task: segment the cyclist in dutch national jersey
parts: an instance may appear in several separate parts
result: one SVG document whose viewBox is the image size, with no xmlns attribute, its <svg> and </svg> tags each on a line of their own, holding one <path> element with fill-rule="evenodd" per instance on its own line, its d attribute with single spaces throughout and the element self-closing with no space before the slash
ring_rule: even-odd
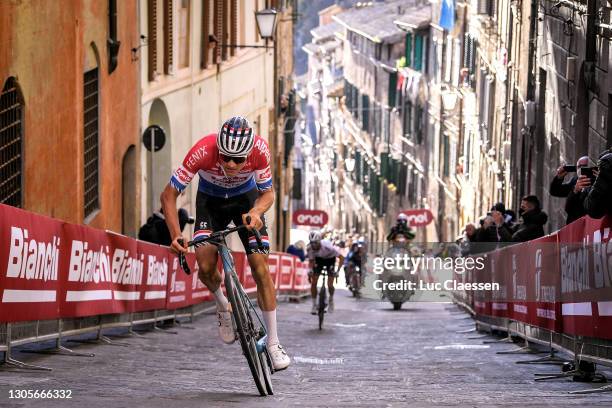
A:
<svg viewBox="0 0 612 408">
<path fill-rule="evenodd" d="M 177 217 L 176 199 L 198 173 L 199 177 L 198 191 L 196 198 L 196 216 L 193 240 L 206 238 L 213 232 L 225 229 L 230 222 L 248 225 L 248 230 L 239 230 L 239 236 L 247 255 L 257 286 L 258 302 L 262 310 L 268 334 L 267 347 L 275 370 L 285 369 L 290 363 L 290 359 L 283 347 L 279 343 L 276 324 L 276 296 L 274 284 L 269 273 L 268 263 L 269 243 L 264 214 L 274 203 L 274 195 L 270 165 L 270 154 L 267 142 L 260 135 L 255 135 L 247 119 L 240 117 L 233 117 L 224 123 L 218 134 L 212 134 L 202 137 L 188 152 L 183 162 L 173 174 L 161 197 L 162 204 L 172 239 L 171 249 L 178 253 L 187 251 L 187 241 L 182 237 Z M 222 279 L 217 267 L 217 248 L 213 245 L 206 243 L 197 246 L 195 251 L 199 270 L 199 278 L 215 296 L 220 337 L 228 345 L 236 340 L 231 319 L 231 306 L 220 288 Z M 259 251 L 252 229 L 257 229 L 261 234 L 264 250 Z M 250 215 L 250 223 L 245 222 Z"/>
<path fill-rule="evenodd" d="M 337 275 L 337 271 L 335 267 L 336 262 L 336 258 L 339 258 L 339 265 L 343 264 L 343 257 L 335 246 L 329 240 L 323 240 L 320 232 L 316 231 L 312 231 L 309 235 L 309 243 L 307 247 L 307 255 L 309 262 L 309 267 L 312 272 L 311 281 L 312 308 L 311 313 L 317 315 L 317 287 L 318 279 L 322 270 L 326 268 L 328 272 L 329 303 L 328 310 L 333 313 L 334 307 L 333 297 L 334 293 L 334 280 Z"/>
</svg>

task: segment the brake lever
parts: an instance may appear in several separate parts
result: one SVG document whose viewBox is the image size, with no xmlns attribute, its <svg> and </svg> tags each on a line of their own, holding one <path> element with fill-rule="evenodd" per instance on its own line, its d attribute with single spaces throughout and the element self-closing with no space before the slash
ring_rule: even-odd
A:
<svg viewBox="0 0 612 408">
<path fill-rule="evenodd" d="M 258 249 L 263 251 L 264 249 L 263 242 L 262 244 L 261 236 L 260 232 L 256 229 L 252 229 L 251 231 L 254 235 L 255 236 L 258 248 Z M 251 221 L 251 217 L 247 215 L 246 218 L 247 225 L 248 223 L 249 225 Z"/>
<path fill-rule="evenodd" d="M 184 253 L 183 252 L 179 252 L 178 257 L 180 265 L 183 270 L 187 275 L 191 275 L 191 271 L 190 269 Z M 176 241 L 182 246 L 184 245 L 184 241 L 182 238 Z"/>
</svg>

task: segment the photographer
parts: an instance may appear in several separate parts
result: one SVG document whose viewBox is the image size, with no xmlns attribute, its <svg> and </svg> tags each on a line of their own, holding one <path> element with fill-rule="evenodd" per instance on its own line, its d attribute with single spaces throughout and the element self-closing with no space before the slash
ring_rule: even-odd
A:
<svg viewBox="0 0 612 408">
<path fill-rule="evenodd" d="M 491 209 L 491 210 L 484 219 L 482 223 L 482 227 L 478 230 L 478 235 L 477 242 L 496 243 L 492 248 L 486 248 L 488 249 L 492 249 L 499 246 L 499 243 L 507 242 L 511 241 L 512 234 L 510 229 L 506 222 L 506 211 L 503 203 L 496 203 Z"/>
<path fill-rule="evenodd" d="M 576 166 L 565 165 L 558 168 L 557 172 L 550 185 L 550 195 L 557 197 L 566 197 L 565 210 L 567 215 L 566 220 L 566 225 L 585 215 L 586 211 L 583 205 L 586 194 L 585 190 L 591 185 L 587 170 L 581 175 L 582 169 L 588 168 L 589 161 L 588 156 L 583 156 L 577 161 Z M 571 172 L 577 172 L 568 182 L 564 182 L 565 177 Z"/>
<path fill-rule="evenodd" d="M 612 153 L 609 149 L 600 154 L 597 169 L 594 169 L 593 174 L 596 178 L 592 186 L 586 194 L 584 202 L 584 207 L 588 215 L 593 218 L 602 218 L 604 215 L 612 213 Z"/>
<path fill-rule="evenodd" d="M 530 195 L 522 198 L 519 212 L 522 221 L 518 226 L 512 237 L 512 242 L 523 242 L 545 236 L 543 227 L 546 223 L 548 219 L 547 213 L 541 211 L 539 199 L 534 195 Z"/>
</svg>

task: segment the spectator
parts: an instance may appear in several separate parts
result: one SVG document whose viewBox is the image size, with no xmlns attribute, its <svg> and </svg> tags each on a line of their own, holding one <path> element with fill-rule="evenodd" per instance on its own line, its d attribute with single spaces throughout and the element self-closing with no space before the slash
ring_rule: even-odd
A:
<svg viewBox="0 0 612 408">
<path fill-rule="evenodd" d="M 304 241 L 300 240 L 295 243 L 290 245 L 287 247 L 286 252 L 293 255 L 299 257 L 300 261 L 304 262 L 306 258 L 306 255 L 304 249 L 305 245 Z"/>
<path fill-rule="evenodd" d="M 588 156 L 581 156 L 576 163 L 577 173 L 572 176 L 568 182 L 564 181 L 568 173 L 564 168 L 564 166 L 560 166 L 557 170 L 557 172 L 550 185 L 550 195 L 557 197 L 566 197 L 565 210 L 567 214 L 566 221 L 566 225 L 587 214 L 583 204 L 587 191 L 583 191 L 590 185 L 585 181 L 589 178 L 584 177 L 580 177 L 580 169 L 588 166 L 589 162 Z M 579 185 L 575 186 L 580 182 Z"/>
<path fill-rule="evenodd" d="M 512 235 L 510 228 L 506 223 L 505 216 L 506 212 L 504 204 L 500 202 L 495 204 L 491 209 L 491 212 L 486 216 L 478 233 L 477 241 L 481 242 L 494 243 L 510 242 Z M 499 246 L 498 244 L 493 247 Z"/>
<path fill-rule="evenodd" d="M 552 180 L 550 184 L 550 195 L 557 197 L 567 197 L 573 189 L 574 185 L 575 185 L 578 178 L 577 174 L 573 175 L 568 182 L 565 182 L 565 177 L 569 174 L 564 168 L 564 164 L 558 168 L 555 176 Z M 588 156 L 581 156 L 576 163 L 576 168 L 584 167 L 588 166 Z"/>
<path fill-rule="evenodd" d="M 521 217 L 522 221 L 518 226 L 512 237 L 512 242 L 523 242 L 535 239 L 544 236 L 544 231 L 543 227 L 548 218 L 547 214 L 541 210 L 539 201 L 537 197 L 533 195 L 529 195 L 522 198 L 519 212 Z"/>
<path fill-rule="evenodd" d="M 612 154 L 611 150 L 606 150 L 600 155 L 598 163 L 598 173 L 592 188 L 587 192 L 584 202 L 584 207 L 588 216 L 595 218 L 601 218 L 607 214 L 612 214 Z"/>
<path fill-rule="evenodd" d="M 464 233 L 459 242 L 460 247 L 462 255 L 466 256 L 474 253 L 475 249 L 473 244 L 478 242 L 477 235 L 477 230 L 476 226 L 472 223 L 468 223 L 464 229 Z"/>
<path fill-rule="evenodd" d="M 148 218 L 147 222 L 139 229 L 138 239 L 149 242 L 161 245 L 170 246 L 172 240 L 163 213 L 163 208 L 158 212 L 154 212 L 152 216 Z M 194 218 L 190 216 L 187 210 L 181 207 L 178 211 L 179 225 L 182 232 L 187 224 L 194 224 Z"/>
</svg>

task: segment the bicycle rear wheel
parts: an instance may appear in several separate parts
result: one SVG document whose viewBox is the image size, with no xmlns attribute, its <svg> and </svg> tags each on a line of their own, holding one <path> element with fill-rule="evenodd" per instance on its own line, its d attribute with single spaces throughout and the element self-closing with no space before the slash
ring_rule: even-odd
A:
<svg viewBox="0 0 612 408">
<path fill-rule="evenodd" d="M 267 391 L 264 382 L 264 376 L 256 344 L 256 333 L 250 313 L 244 299 L 239 290 L 234 283 L 231 276 L 233 274 L 225 272 L 225 284 L 229 300 L 232 307 L 232 311 L 242 350 L 247 361 L 256 386 L 261 396 L 267 396 Z"/>
<path fill-rule="evenodd" d="M 319 321 L 319 330 L 323 330 L 322 329 L 324 318 L 325 311 L 326 297 L 326 290 L 325 281 L 324 279 L 323 284 L 323 285 L 319 293 L 318 317 Z"/>
</svg>

